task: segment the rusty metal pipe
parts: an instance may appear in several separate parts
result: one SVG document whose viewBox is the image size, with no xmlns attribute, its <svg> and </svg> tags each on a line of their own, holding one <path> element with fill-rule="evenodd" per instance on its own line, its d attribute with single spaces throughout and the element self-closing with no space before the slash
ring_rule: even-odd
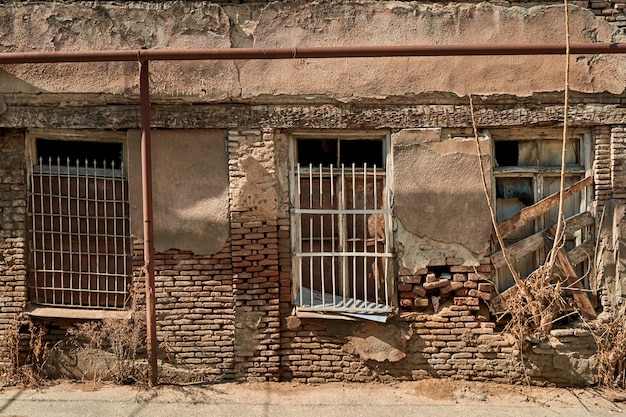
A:
<svg viewBox="0 0 626 417">
<path fill-rule="evenodd" d="M 230 48 L 208 49 L 160 49 L 114 50 L 66 51 L 15 52 L 0 53 L 0 64 L 91 62 L 180 60 L 236 60 L 326 58 L 351 58 L 412 56 L 416 57 L 439 56 L 501 56 L 524 55 L 564 55 L 566 50 L 565 44 L 482 44 L 480 45 L 428 45 L 311 47 L 275 48 Z M 626 54 L 626 43 L 575 43 L 570 46 L 571 54 Z"/>
<path fill-rule="evenodd" d="M 142 187 L 144 246 L 144 260 L 146 307 L 147 329 L 147 349 L 149 369 L 149 386 L 156 386 L 158 382 L 157 351 L 156 322 L 156 303 L 154 269 L 153 215 L 152 178 L 151 135 L 149 77 L 149 67 L 148 61 L 141 61 L 140 66 L 140 100 L 141 122 L 141 155 L 142 177 Z"/>
</svg>

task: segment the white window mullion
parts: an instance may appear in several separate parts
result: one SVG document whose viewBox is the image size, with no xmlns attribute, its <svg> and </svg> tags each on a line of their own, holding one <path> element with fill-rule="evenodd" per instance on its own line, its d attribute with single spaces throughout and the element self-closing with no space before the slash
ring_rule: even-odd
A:
<svg viewBox="0 0 626 417">
<path fill-rule="evenodd" d="M 344 253 L 348 250 L 347 237 L 347 219 L 345 214 L 346 204 L 346 193 L 345 168 L 344 164 L 341 164 L 341 173 L 339 195 L 339 232 L 340 236 L 339 247 L 340 252 Z M 349 295 L 348 265 L 345 256 L 339 256 L 338 259 L 341 271 L 342 293 L 344 306 Z"/>
</svg>

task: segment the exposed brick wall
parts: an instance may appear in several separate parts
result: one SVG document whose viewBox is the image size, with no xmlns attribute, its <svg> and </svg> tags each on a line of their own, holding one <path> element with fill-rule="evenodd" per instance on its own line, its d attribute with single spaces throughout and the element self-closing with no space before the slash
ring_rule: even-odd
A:
<svg viewBox="0 0 626 417">
<path fill-rule="evenodd" d="M 24 131 L 10 130 L 1 129 L 0 134 L 0 363 L 6 362 L 8 358 L 6 339 L 18 313 L 22 312 L 26 303 L 27 291 L 27 258 L 25 245 L 27 232 L 27 200 L 25 182 L 26 175 L 25 166 Z"/>
<path fill-rule="evenodd" d="M 303 319 L 300 328 L 283 331 L 283 378 L 312 383 L 336 381 L 368 381 L 394 379 L 403 380 L 417 380 L 435 376 L 474 380 L 494 380 L 504 382 L 520 378 L 520 369 L 515 362 L 517 351 L 511 338 L 505 335 L 494 332 L 495 323 L 477 321 L 469 306 L 450 305 L 443 308 L 436 314 L 419 314 L 403 319 L 395 319 L 385 324 L 374 325 L 380 330 L 379 334 L 392 328 L 402 333 L 408 339 L 403 350 L 405 357 L 396 361 L 377 361 L 362 357 L 353 345 L 354 338 L 358 337 L 360 324 L 353 322 L 337 323 L 332 320 L 319 320 Z M 369 337 L 370 342 L 378 342 L 385 337 L 374 336 L 374 332 Z"/>
<path fill-rule="evenodd" d="M 612 0 L 604 1 L 606 0 L 590 0 L 587 7 L 597 16 L 602 18 L 614 24 L 620 28 L 620 34 L 622 35 L 626 34 L 626 5 L 624 2 Z"/>
<path fill-rule="evenodd" d="M 214 255 L 200 256 L 186 251 L 172 250 L 155 254 L 155 282 L 158 337 L 166 354 L 160 356 L 166 361 L 171 358 L 174 365 L 193 366 L 197 372 L 215 379 L 232 378 L 234 362 L 234 311 L 231 254 L 229 244 L 221 251 Z"/>
<path fill-rule="evenodd" d="M 235 304 L 235 377 L 254 381 L 278 380 L 280 357 L 279 268 L 278 235 L 279 227 L 276 218 L 276 206 L 277 202 L 273 135 L 259 130 L 230 131 L 228 137 L 230 189 L 233 281 Z"/>
<path fill-rule="evenodd" d="M 286 322 L 291 314 L 291 256 L 289 202 L 289 138 L 282 130 L 260 129 L 230 130 L 228 137 L 230 220 L 230 240 L 219 253 L 203 256 L 180 250 L 171 250 L 155 254 L 158 336 L 163 349 L 161 359 L 215 380 L 232 379 L 259 381 L 290 379 L 310 382 L 403 379 L 409 380 L 435 376 L 480 380 L 506 380 L 519 378 L 521 374 L 515 345 L 507 335 L 498 332 L 484 304 L 492 296 L 488 265 L 472 268 L 462 267 L 452 258 L 416 276 L 398 278 L 399 300 L 412 300 L 412 305 L 405 305 L 398 315 L 385 324 L 312 319 L 303 319 L 295 326 Z M 0 317 L 0 332 L 10 325 L 16 312 L 22 311 L 26 298 L 26 266 L 24 245 L 27 227 L 23 132 L 9 131 L 0 137 L 0 172 L 2 176 L 0 203 L 2 222 L 0 229 L 0 279 L 5 290 Z M 612 197 L 626 198 L 622 193 L 626 182 L 621 169 L 626 135 L 623 127 L 594 127 L 596 157 L 593 176 L 597 179 L 596 198 L 600 201 Z M 378 333 L 379 337 L 387 332 L 401 336 L 402 346 L 396 346 L 404 357 L 380 361 L 367 357 L 356 342 Z M 141 287 L 142 246 L 136 241 L 134 267 L 135 282 Z M 62 339 L 65 330 L 58 325 L 50 334 Z M 582 340 L 586 355 L 591 355 L 594 347 Z M 440 307 L 434 312 L 432 296 L 440 297 Z M 537 362 L 547 361 L 548 352 L 537 348 L 535 354 L 547 356 Z M 537 379 L 559 376 L 537 371 Z"/>
<path fill-rule="evenodd" d="M 538 383 L 546 382 L 552 384 L 567 386 L 585 386 L 597 383 L 597 375 L 595 367 L 597 363 L 596 352 L 597 348 L 595 338 L 584 326 L 577 327 L 553 329 L 549 339 L 528 346 L 524 355 L 526 372 L 531 379 Z"/>
<path fill-rule="evenodd" d="M 626 127 L 622 126 L 614 126 L 611 131 L 611 152 L 610 156 L 611 170 L 611 176 L 612 182 L 611 186 L 613 198 L 625 203 L 626 199 Z"/>
<path fill-rule="evenodd" d="M 592 134 L 595 143 L 594 150 L 593 172 L 594 180 L 595 199 L 597 207 L 597 213 L 601 213 L 608 199 L 612 198 L 611 161 L 611 130 L 609 126 L 598 126 L 593 129 Z"/>
<path fill-rule="evenodd" d="M 400 314 L 385 324 L 370 324 L 378 329 L 359 337 L 361 324 L 352 322 L 338 324 L 332 320 L 301 319 L 297 328 L 284 329 L 281 340 L 283 347 L 282 377 L 311 383 L 337 381 L 366 381 L 392 379 L 416 380 L 434 376 L 476 380 L 512 381 L 521 377 L 520 368 L 515 359 L 519 353 L 514 342 L 508 335 L 495 332 L 496 325 L 490 316 L 485 300 L 489 300 L 494 287 L 489 280 L 488 264 L 477 268 L 454 266 L 449 267 L 449 271 L 425 274 L 403 279 L 398 283 L 400 300 L 411 300 L 411 306 L 400 306 Z M 392 361 L 375 361 L 359 353 L 359 349 L 353 346 L 353 338 L 362 338 L 375 349 L 387 343 L 385 333 L 389 333 L 389 329 L 395 329 L 408 341 L 401 349 L 404 358 Z M 434 312 L 433 296 L 440 300 Z M 413 300 L 426 300 L 423 305 Z M 446 285 L 428 286 L 440 282 Z"/>
</svg>

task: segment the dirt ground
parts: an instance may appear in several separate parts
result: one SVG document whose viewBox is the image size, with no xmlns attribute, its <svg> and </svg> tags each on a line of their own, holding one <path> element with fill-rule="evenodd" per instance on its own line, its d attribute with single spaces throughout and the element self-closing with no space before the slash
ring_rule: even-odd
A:
<svg viewBox="0 0 626 417">
<path fill-rule="evenodd" d="M 8 387 L 0 391 L 0 416 L 31 417 L 44 416 L 48 417 L 131 416 L 161 417 L 183 415 L 188 416 L 340 416 L 379 417 L 459 415 L 465 417 L 492 416 L 496 417 L 547 416 L 565 415 L 569 417 L 622 415 L 626 397 L 623 393 L 596 389 L 575 389 L 517 386 L 436 379 L 410 382 L 349 384 L 345 383 L 332 383 L 316 385 L 293 383 L 230 383 L 160 386 L 154 389 L 116 386 L 97 383 L 62 383 L 37 390 Z"/>
</svg>

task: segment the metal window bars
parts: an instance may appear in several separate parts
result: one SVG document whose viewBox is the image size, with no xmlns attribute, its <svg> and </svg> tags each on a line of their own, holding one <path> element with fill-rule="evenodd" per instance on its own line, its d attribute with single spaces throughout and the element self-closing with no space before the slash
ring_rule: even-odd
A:
<svg viewBox="0 0 626 417">
<path fill-rule="evenodd" d="M 361 166 L 352 165 L 329 166 L 297 165 L 295 175 L 297 192 L 296 205 L 293 211 L 296 236 L 294 256 L 297 291 L 296 304 L 300 310 L 325 311 L 348 313 L 382 313 L 391 311 L 391 290 L 389 280 L 389 264 L 392 256 L 390 235 L 391 227 L 391 212 L 385 170 L 365 163 Z"/>
<path fill-rule="evenodd" d="M 49 158 L 46 162 L 41 157 L 29 176 L 31 243 L 31 300 L 34 304 L 87 308 L 110 309 L 123 309 L 126 305 L 129 288 L 130 247 L 128 185 L 124 173 L 124 165 L 116 166 L 115 161 L 74 161 Z"/>
</svg>

